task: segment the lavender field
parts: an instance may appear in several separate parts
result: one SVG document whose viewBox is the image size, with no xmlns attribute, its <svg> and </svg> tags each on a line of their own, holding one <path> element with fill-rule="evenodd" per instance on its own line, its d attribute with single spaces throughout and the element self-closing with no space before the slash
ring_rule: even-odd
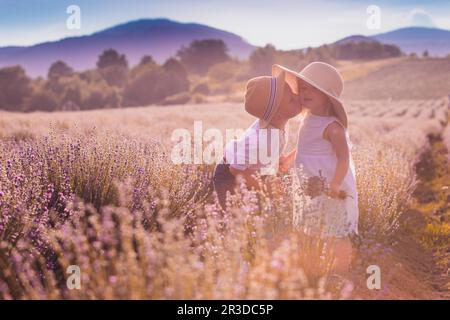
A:
<svg viewBox="0 0 450 320">
<path fill-rule="evenodd" d="M 411 208 L 418 208 L 416 190 L 420 183 L 416 165 L 430 149 L 433 137 L 448 143 L 449 100 L 444 98 L 435 100 L 349 101 L 350 129 L 358 181 L 360 213 L 360 242 L 352 271 L 355 288 L 328 289 L 326 285 L 333 257 L 322 242 L 305 237 L 292 227 L 293 206 L 290 176 L 271 178 L 271 186 L 258 193 L 243 188 L 230 201 L 225 213 L 220 212 L 211 187 L 212 165 L 174 165 L 170 158 L 170 133 L 177 128 L 192 129 L 194 119 L 201 119 L 206 127 L 229 128 L 246 127 L 252 120 L 238 104 L 227 103 L 164 107 L 131 108 L 124 110 L 20 114 L 1 112 L 0 120 L 0 299 L 237 299 L 374 298 L 444 298 L 443 293 L 435 288 L 436 283 L 444 288 L 449 285 L 446 278 L 424 280 L 420 272 L 409 267 L 398 252 L 409 252 L 415 262 L 425 263 L 438 245 L 448 248 L 449 224 L 427 220 L 424 227 L 409 222 Z M 366 288 L 366 267 L 376 263 L 385 271 L 386 290 L 371 292 Z M 79 266 L 81 289 L 70 289 L 68 267 Z M 299 119 L 292 119 L 290 126 L 292 148 Z M 411 240 L 428 244 L 429 249 L 414 249 Z M 430 273 L 438 273 L 440 269 L 429 269 Z"/>
</svg>

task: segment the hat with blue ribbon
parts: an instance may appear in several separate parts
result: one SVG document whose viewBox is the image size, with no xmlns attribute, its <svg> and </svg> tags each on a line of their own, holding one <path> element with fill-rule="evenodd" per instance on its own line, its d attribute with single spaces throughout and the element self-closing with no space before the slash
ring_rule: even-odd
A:
<svg viewBox="0 0 450 320">
<path fill-rule="evenodd" d="M 269 126 L 270 122 L 279 109 L 283 96 L 286 84 L 284 72 L 280 72 L 275 76 L 261 76 L 250 79 L 247 83 L 245 99 L 245 108 L 248 113 L 260 119 L 260 128 L 266 128 Z"/>
</svg>

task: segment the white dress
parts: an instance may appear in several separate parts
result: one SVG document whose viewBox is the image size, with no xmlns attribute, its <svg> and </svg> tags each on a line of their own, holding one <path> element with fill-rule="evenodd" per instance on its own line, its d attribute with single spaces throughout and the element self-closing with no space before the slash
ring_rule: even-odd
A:
<svg viewBox="0 0 450 320">
<path fill-rule="evenodd" d="M 345 129 L 346 138 L 349 148 L 350 155 L 349 160 L 349 168 L 345 177 L 341 185 L 341 190 L 345 191 L 347 195 L 346 200 L 331 198 L 324 195 L 302 201 L 300 213 L 294 208 L 294 224 L 310 225 L 307 227 L 317 227 L 310 224 L 321 224 L 321 234 L 328 236 L 342 237 L 358 233 L 358 219 L 359 215 L 357 190 L 355 168 L 351 153 L 352 146 L 347 129 Z M 302 179 L 313 176 L 321 176 L 325 178 L 327 183 L 330 183 L 334 176 L 337 162 L 336 154 L 331 143 L 323 138 L 323 132 L 328 125 L 335 121 L 340 122 L 336 117 L 330 116 L 320 116 L 314 115 L 308 112 L 301 121 L 298 137 L 297 155 L 295 160 L 296 168 L 300 168 L 304 175 Z M 300 180 L 299 184 L 305 184 L 305 180 Z"/>
</svg>

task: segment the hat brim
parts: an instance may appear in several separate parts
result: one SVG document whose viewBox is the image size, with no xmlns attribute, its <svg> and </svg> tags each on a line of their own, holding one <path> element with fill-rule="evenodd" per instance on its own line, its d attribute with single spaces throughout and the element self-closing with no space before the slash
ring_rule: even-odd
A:
<svg viewBox="0 0 450 320">
<path fill-rule="evenodd" d="M 260 127 L 263 128 L 267 128 L 270 124 L 271 121 L 278 111 L 283 97 L 285 88 L 286 82 L 285 80 L 286 76 L 285 72 L 280 72 L 275 76 L 276 75 L 272 75 L 276 77 L 277 89 L 274 103 L 272 111 L 267 119 L 260 119 Z"/>
<path fill-rule="evenodd" d="M 298 85 L 298 79 L 303 80 L 329 97 L 337 116 L 346 129 L 348 125 L 348 120 L 346 111 L 343 106 L 343 102 L 338 98 L 333 95 L 322 88 L 309 79 L 298 73 L 294 71 L 280 65 L 276 64 L 272 66 L 272 75 L 276 76 L 279 74 L 285 73 L 286 75 L 285 80 L 287 84 L 289 84 L 295 94 L 299 94 Z"/>
</svg>

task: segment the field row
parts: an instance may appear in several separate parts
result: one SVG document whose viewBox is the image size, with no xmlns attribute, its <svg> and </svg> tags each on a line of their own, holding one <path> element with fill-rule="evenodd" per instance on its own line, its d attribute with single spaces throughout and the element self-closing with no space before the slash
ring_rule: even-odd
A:
<svg viewBox="0 0 450 320">
<path fill-rule="evenodd" d="M 362 117 L 392 117 L 409 118 L 432 119 L 436 118 L 440 120 L 447 119 L 450 107 L 447 99 L 440 99 L 438 100 L 408 100 L 394 101 L 390 100 L 384 101 L 351 101 L 347 104 L 347 108 L 350 115 L 354 115 Z"/>
</svg>

